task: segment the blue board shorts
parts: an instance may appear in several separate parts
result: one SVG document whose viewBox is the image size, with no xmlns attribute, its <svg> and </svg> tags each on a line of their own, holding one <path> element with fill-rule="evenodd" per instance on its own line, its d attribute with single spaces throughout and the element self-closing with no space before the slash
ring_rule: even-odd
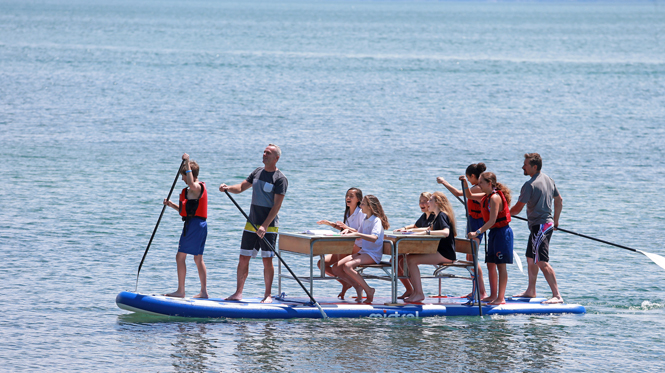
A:
<svg viewBox="0 0 665 373">
<path fill-rule="evenodd" d="M 476 219 L 470 216 L 469 217 L 469 223 L 467 233 L 474 232 L 481 228 L 485 223 L 483 219 L 481 218 Z M 479 240 L 479 243 L 482 243 L 483 235 L 481 235 L 476 238 Z"/>
<path fill-rule="evenodd" d="M 207 236 L 207 223 L 205 219 L 194 217 L 184 224 L 178 247 L 178 252 L 180 252 L 192 255 L 203 255 L 205 244 Z"/>
<path fill-rule="evenodd" d="M 488 251 L 485 260 L 486 263 L 505 264 L 513 264 L 513 232 L 509 225 L 504 227 L 490 229 L 488 237 Z"/>
</svg>

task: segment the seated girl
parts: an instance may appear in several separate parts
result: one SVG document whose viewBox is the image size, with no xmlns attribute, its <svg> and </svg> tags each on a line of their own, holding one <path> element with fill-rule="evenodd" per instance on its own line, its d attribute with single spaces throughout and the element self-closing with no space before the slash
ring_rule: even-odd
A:
<svg viewBox="0 0 665 373">
<path fill-rule="evenodd" d="M 429 200 L 433 194 L 429 192 L 421 192 L 419 199 L 419 206 L 423 214 L 419 218 L 415 223 L 395 230 L 397 232 L 406 232 L 423 231 L 430 226 L 436 216 L 429 208 Z M 399 278 L 406 290 L 398 299 L 403 299 L 409 296 L 413 293 L 413 289 L 409 280 L 404 278 Z M 406 254 L 399 256 L 398 263 L 398 277 L 404 277 L 404 261 Z"/>
<path fill-rule="evenodd" d="M 345 198 L 346 204 L 343 221 L 332 222 L 327 220 L 321 220 L 316 223 L 320 225 L 328 225 L 342 231 L 353 232 L 357 232 L 361 226 L 365 218 L 365 214 L 361 211 L 360 202 L 363 198 L 361 190 L 353 187 L 347 190 Z M 332 271 L 331 267 L 341 259 L 345 255 L 339 254 L 329 254 L 324 257 L 325 272 L 330 276 L 335 276 Z M 338 296 L 339 298 L 344 299 L 346 291 L 352 286 L 348 282 L 338 279 L 343 286 L 342 290 Z M 357 239 L 354 244 L 353 251 L 354 254 L 360 250 L 361 239 Z M 321 266 L 320 260 L 317 265 Z"/>
<path fill-rule="evenodd" d="M 407 262 L 409 273 L 409 279 L 413 288 L 413 293 L 403 301 L 412 303 L 419 302 L 425 299 L 422 287 L 420 273 L 418 265 L 425 264 L 438 265 L 444 263 L 451 263 L 456 260 L 454 238 L 456 234 L 454 213 L 449 201 L 442 192 L 435 192 L 429 200 L 429 209 L 435 213 L 435 219 L 427 230 L 413 233 L 416 235 L 429 235 L 441 237 L 436 253 L 428 254 L 410 254 L 407 258 Z"/>
<path fill-rule="evenodd" d="M 332 268 L 333 273 L 350 284 L 356 289 L 358 302 L 362 301 L 363 289 L 368 296 L 364 303 L 368 304 L 372 303 L 375 292 L 355 270 L 357 266 L 375 263 L 380 263 L 383 253 L 384 230 L 389 228 L 389 222 L 377 197 L 370 195 L 363 198 L 360 206 L 366 217 L 359 231 L 357 232 L 343 231 L 342 234 L 361 238 L 361 250 L 357 253 L 345 257 L 340 260 Z"/>
</svg>

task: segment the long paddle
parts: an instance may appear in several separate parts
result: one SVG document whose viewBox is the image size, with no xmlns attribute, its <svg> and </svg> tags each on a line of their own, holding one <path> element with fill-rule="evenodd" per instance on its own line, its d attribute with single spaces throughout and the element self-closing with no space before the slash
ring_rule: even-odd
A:
<svg viewBox="0 0 665 373">
<path fill-rule="evenodd" d="M 515 254 L 513 257 L 515 258 L 516 262 L 517 265 L 522 274 L 524 273 L 523 268 L 523 266 L 521 260 L 519 256 Z M 458 201 L 466 206 L 467 206 L 465 202 L 457 196 L 455 196 L 458 200 Z M 485 239 L 485 243 L 487 246 L 487 239 Z M 467 212 L 467 219 L 469 219 L 468 214 Z"/>
<path fill-rule="evenodd" d="M 327 315 L 324 311 L 320 305 L 314 298 L 290 268 L 281 257 L 272 245 L 266 238 L 265 235 L 262 238 L 264 242 L 269 248 L 278 258 L 280 261 L 302 288 L 308 296 L 313 304 L 314 303 L 319 310 L 321 314 L 323 319 L 328 319 Z M 231 195 L 226 190 L 225 193 L 230 199 L 246 219 L 254 228 L 258 232 L 258 227 L 250 220 L 248 216 Z"/>
<path fill-rule="evenodd" d="M 139 266 L 138 268 L 136 281 L 135 292 L 137 292 L 139 274 L 145 259 L 154 237 L 158 227 L 160 223 L 166 207 L 168 207 L 164 204 L 158 220 L 154 229 Z M 185 163 L 184 159 L 179 167 L 171 188 L 166 199 L 169 200 L 174 189 L 181 171 L 182 167 Z"/>
<path fill-rule="evenodd" d="M 624 249 L 634 252 L 638 252 L 646 256 L 650 259 L 661 268 L 665 269 L 665 257 L 661 256 L 657 254 L 650 253 L 640 250 L 617 244 L 589 236 L 571 231 L 559 227 L 554 230 L 560 231 L 599 242 Z M 528 219 L 518 216 L 513 216 L 513 217 L 524 221 L 528 221 Z"/>
<path fill-rule="evenodd" d="M 482 316 L 482 301 L 480 296 L 480 292 L 478 280 L 478 273 L 479 271 L 477 255 L 478 249 L 476 241 L 472 239 L 471 241 L 472 249 L 472 255 L 475 274 L 474 279 L 476 290 L 476 294 L 478 302 L 479 316 Z M 464 197 L 464 203 L 466 215 L 467 223 L 467 231 L 471 230 L 470 229 L 470 219 L 469 215 L 468 208 L 466 201 L 465 184 L 462 179 L 462 193 Z"/>
</svg>

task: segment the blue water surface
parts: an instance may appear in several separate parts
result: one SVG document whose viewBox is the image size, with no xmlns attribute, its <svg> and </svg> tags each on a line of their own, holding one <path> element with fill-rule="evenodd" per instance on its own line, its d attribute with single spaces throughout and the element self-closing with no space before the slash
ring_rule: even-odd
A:
<svg viewBox="0 0 665 373">
<path fill-rule="evenodd" d="M 661 2 L 604 2 L 212 1 L 155 1 L 0 0 L 0 152 L 3 181 L 0 191 L 0 314 L 0 366 L 7 371 L 472 371 L 663 371 L 665 272 L 643 255 L 557 232 L 552 239 L 551 262 L 566 302 L 585 305 L 588 314 L 387 320 L 273 321 L 169 319 L 128 313 L 114 305 L 115 294 L 135 287 L 136 271 L 184 151 L 201 164 L 200 178 L 211 187 L 206 251 L 209 291 L 215 298 L 233 294 L 243 217 L 216 186 L 240 182 L 261 163 L 262 150 L 272 141 L 284 150 L 278 165 L 290 181 L 280 218 L 282 231 L 303 231 L 320 219 L 341 220 L 345 191 L 353 185 L 379 198 L 394 228 L 414 222 L 419 215 L 418 194 L 443 189 L 435 180 L 440 175 L 455 184 L 468 164 L 482 161 L 517 195 L 526 178 L 520 169 L 525 152 L 539 152 L 544 158 L 543 171 L 555 180 L 565 202 L 560 227 L 665 256 L 665 208 L 659 191 L 665 180 L 665 5 Z M 139 290 L 148 293 L 170 292 L 176 288 L 175 252 L 182 224 L 175 211 L 166 211 L 141 273 Z M 256 298 L 264 293 L 261 263 L 253 260 L 244 295 Z M 508 294 L 524 291 L 528 279 L 514 266 L 510 266 Z M 523 261 L 528 232 L 524 223 L 514 221 L 515 249 Z M 188 296 L 198 293 L 198 276 L 190 259 L 187 281 Z M 459 295 L 469 291 L 466 281 L 444 283 L 444 292 Z M 289 255 L 289 265 L 307 273 L 308 259 Z M 316 284 L 319 294 L 337 294 L 337 284 Z M 465 225 L 463 206 L 453 201 L 458 222 Z M 390 295 L 387 284 L 373 281 L 381 297 Z M 538 283 L 539 296 L 551 295 L 542 276 Z M 438 282 L 428 281 L 424 291 L 436 295 Z M 302 294 L 295 283 L 285 283 L 287 293 Z M 235 198 L 248 209 L 250 193 Z"/>
</svg>

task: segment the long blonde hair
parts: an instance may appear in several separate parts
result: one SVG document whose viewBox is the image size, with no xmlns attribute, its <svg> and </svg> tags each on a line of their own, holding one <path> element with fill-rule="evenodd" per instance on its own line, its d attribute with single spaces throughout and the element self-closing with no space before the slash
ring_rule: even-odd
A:
<svg viewBox="0 0 665 373">
<path fill-rule="evenodd" d="M 366 195 L 363 199 L 369 207 L 372 212 L 372 215 L 374 215 L 381 220 L 384 229 L 388 229 L 390 225 L 382 207 L 377 197 L 373 195 Z"/>
<path fill-rule="evenodd" d="M 451 224 L 451 233 L 452 237 L 456 237 L 456 225 L 454 211 L 449 201 L 443 192 L 438 191 L 432 194 L 432 198 L 439 209 L 447 215 Z"/>
</svg>

